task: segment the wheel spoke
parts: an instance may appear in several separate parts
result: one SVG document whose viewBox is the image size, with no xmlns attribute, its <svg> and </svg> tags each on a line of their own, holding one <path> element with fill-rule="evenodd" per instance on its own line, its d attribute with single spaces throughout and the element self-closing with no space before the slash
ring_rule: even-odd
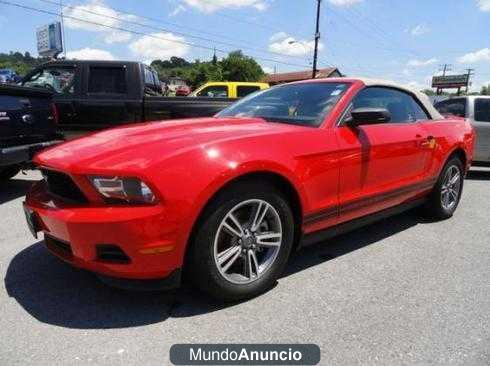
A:
<svg viewBox="0 0 490 366">
<path fill-rule="evenodd" d="M 453 185 L 454 185 L 458 182 L 460 178 L 460 174 L 458 173 L 456 173 L 450 180 L 450 184 Z"/>
<path fill-rule="evenodd" d="M 445 194 L 444 199 L 444 203 L 447 209 L 448 206 L 449 208 L 450 202 L 450 195 L 449 191 Z"/>
<path fill-rule="evenodd" d="M 225 250 L 220 253 L 218 253 L 218 261 L 221 266 L 230 258 L 236 254 L 236 252 L 240 252 L 240 246 L 234 246 Z"/>
<path fill-rule="evenodd" d="M 254 267 L 255 269 L 256 276 L 260 275 L 259 274 L 259 266 L 257 258 L 255 253 L 252 249 L 251 251 L 250 249 L 249 254 L 251 258 L 250 263 L 251 263 L 251 267 Z"/>
<path fill-rule="evenodd" d="M 266 202 L 260 201 L 257 205 L 255 211 L 254 218 L 252 222 L 251 229 L 252 231 L 256 231 L 260 226 L 269 208 L 269 206 Z"/>
<path fill-rule="evenodd" d="M 240 256 L 241 252 L 239 249 L 230 260 L 222 267 L 222 270 L 225 274 L 229 268 L 233 265 Z"/>
<path fill-rule="evenodd" d="M 265 233 L 264 233 L 257 235 L 256 236 L 256 242 L 258 246 L 273 247 L 275 247 L 280 246 L 282 237 L 281 233 L 269 232 Z"/>
<path fill-rule="evenodd" d="M 223 223 L 223 226 L 233 235 L 240 237 L 244 235 L 243 229 L 240 223 L 237 219 L 233 214 L 234 213 L 229 213 L 225 219 Z"/>
<path fill-rule="evenodd" d="M 457 201 L 458 196 L 456 190 L 452 189 L 449 189 L 449 193 L 451 197 L 452 196 L 455 202 L 456 201 Z"/>
</svg>

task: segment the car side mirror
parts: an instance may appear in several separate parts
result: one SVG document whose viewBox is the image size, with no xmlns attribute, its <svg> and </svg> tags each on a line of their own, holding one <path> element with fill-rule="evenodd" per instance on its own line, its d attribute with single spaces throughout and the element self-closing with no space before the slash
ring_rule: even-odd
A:
<svg viewBox="0 0 490 366">
<path fill-rule="evenodd" d="M 389 122 L 391 119 L 391 114 L 387 109 L 383 108 L 357 108 L 350 111 L 351 116 L 345 121 L 348 126 L 356 127 L 363 125 L 376 124 Z"/>
</svg>

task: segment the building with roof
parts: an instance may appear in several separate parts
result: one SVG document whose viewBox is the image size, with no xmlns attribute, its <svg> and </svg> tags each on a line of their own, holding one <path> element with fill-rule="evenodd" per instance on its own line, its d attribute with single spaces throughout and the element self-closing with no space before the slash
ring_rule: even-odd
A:
<svg viewBox="0 0 490 366">
<path fill-rule="evenodd" d="M 270 85 L 274 85 L 304 80 L 311 79 L 312 73 L 311 69 L 304 71 L 299 71 L 295 72 L 281 73 L 267 74 L 263 81 L 269 83 Z M 342 75 L 338 69 L 334 67 L 327 68 L 319 69 L 318 68 L 316 78 L 342 77 Z"/>
</svg>

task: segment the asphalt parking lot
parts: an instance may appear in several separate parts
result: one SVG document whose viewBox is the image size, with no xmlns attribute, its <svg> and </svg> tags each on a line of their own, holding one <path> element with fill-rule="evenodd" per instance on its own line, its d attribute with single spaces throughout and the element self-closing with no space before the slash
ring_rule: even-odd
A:
<svg viewBox="0 0 490 366">
<path fill-rule="evenodd" d="M 26 227 L 21 205 L 25 191 L 38 174 L 34 172 L 19 176 L 0 187 L 0 269 L 3 279 L 0 289 L 0 364 L 122 364 L 161 365 L 169 363 L 168 352 L 173 343 L 247 343 L 268 342 L 289 343 L 317 343 L 322 349 L 322 365 L 354 365 L 358 364 L 407 365 L 433 364 L 490 365 L 490 170 L 477 170 L 470 173 L 460 207 L 452 219 L 441 222 L 426 222 L 412 211 L 303 250 L 292 258 L 286 274 L 271 291 L 255 299 L 235 305 L 221 305 L 188 288 L 166 293 L 132 293 L 109 288 L 98 282 L 91 274 L 74 269 L 51 256 L 44 248 L 42 242 L 33 238 Z"/>
</svg>

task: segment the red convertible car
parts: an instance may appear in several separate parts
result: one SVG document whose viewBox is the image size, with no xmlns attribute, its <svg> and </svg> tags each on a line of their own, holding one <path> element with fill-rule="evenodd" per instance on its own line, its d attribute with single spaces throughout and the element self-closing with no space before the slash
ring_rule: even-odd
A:
<svg viewBox="0 0 490 366">
<path fill-rule="evenodd" d="M 293 249 L 424 203 L 426 213 L 441 219 L 452 216 L 460 201 L 464 177 L 471 163 L 475 136 L 471 126 L 466 120 L 441 117 L 423 94 L 392 83 L 374 80 L 338 78 L 286 84 L 250 95 L 212 118 L 164 121 L 111 129 L 59 145 L 39 154 L 35 160 L 45 178 L 33 186 L 26 198 L 25 209 L 27 220 L 33 233 L 43 232 L 48 250 L 71 264 L 97 273 L 107 280 L 119 281 L 125 279 L 137 286 L 149 279 L 159 279 L 162 287 L 178 286 L 183 272 L 200 288 L 221 299 L 236 300 L 254 296 L 270 288 L 281 274 Z"/>
</svg>

